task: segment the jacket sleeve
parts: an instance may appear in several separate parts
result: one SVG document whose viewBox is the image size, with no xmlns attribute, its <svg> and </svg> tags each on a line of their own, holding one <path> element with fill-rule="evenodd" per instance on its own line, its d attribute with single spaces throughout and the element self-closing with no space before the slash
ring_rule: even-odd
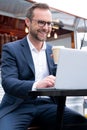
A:
<svg viewBox="0 0 87 130">
<path fill-rule="evenodd" d="M 2 65 L 1 70 L 2 82 L 2 86 L 5 92 L 13 96 L 19 97 L 21 98 L 25 98 L 29 96 L 28 93 L 32 88 L 32 86 L 34 82 L 35 78 L 34 75 L 29 67 L 26 62 L 24 56 L 17 55 L 13 45 L 8 43 L 7 45 L 6 43 L 3 47 L 2 54 Z M 20 58 L 22 59 L 20 63 Z M 23 63 L 24 61 L 24 65 Z"/>
</svg>

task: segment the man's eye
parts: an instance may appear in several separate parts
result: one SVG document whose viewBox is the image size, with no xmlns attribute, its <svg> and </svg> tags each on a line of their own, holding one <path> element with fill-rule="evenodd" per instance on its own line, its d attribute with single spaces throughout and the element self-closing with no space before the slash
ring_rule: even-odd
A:
<svg viewBox="0 0 87 130">
<path fill-rule="evenodd" d="M 51 22 L 47 22 L 48 26 L 51 25 Z"/>
<path fill-rule="evenodd" d="M 45 25 L 45 21 L 38 21 L 39 24 L 41 24 Z"/>
<path fill-rule="evenodd" d="M 40 26 L 45 26 L 47 23 L 48 27 L 51 27 L 52 26 L 52 22 L 48 22 L 40 20 L 38 20 L 39 27 Z"/>
</svg>

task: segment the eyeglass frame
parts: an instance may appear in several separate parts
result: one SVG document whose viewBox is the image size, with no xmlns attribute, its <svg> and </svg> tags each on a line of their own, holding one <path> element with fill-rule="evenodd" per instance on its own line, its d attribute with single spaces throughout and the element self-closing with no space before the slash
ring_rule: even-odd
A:
<svg viewBox="0 0 87 130">
<path fill-rule="evenodd" d="M 31 21 L 36 21 L 38 23 L 39 27 L 44 27 L 47 23 L 48 27 L 52 27 L 54 25 L 53 22 L 47 22 L 43 20 L 31 19 Z"/>
</svg>

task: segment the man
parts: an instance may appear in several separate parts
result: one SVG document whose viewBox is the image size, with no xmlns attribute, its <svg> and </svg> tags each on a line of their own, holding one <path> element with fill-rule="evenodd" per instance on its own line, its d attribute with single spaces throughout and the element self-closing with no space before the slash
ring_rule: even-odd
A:
<svg viewBox="0 0 87 130">
<path fill-rule="evenodd" d="M 0 130 L 27 130 L 27 129 L 33 122 L 39 125 L 41 130 L 54 130 L 56 125 L 56 116 L 57 106 L 55 102 L 53 102 L 52 98 L 48 97 L 41 97 L 29 96 L 27 92 L 35 90 L 38 88 L 42 88 L 53 87 L 55 83 L 55 80 L 56 66 L 51 55 L 52 54 L 52 50 L 50 45 L 46 44 L 46 40 L 47 36 L 51 31 L 52 25 L 52 17 L 50 9 L 48 5 L 39 3 L 35 4 L 31 7 L 29 9 L 27 13 L 27 17 L 25 20 L 26 25 L 29 29 L 29 34 L 24 38 L 20 40 L 10 43 L 6 44 L 3 46 L 2 57 L 2 69 L 1 67 L 2 75 L 2 85 L 4 89 L 5 93 L 5 94 L 2 100 L 0 108 Z M 86 127 L 81 125 L 79 128 L 78 124 L 84 123 L 83 124 L 87 123 L 87 121 L 85 118 L 78 114 L 65 107 L 64 118 L 64 126 L 63 130 L 72 130 L 76 128 L 78 130 L 86 130 L 87 128 Z M 78 126 L 73 127 L 69 127 L 73 124 Z"/>
</svg>

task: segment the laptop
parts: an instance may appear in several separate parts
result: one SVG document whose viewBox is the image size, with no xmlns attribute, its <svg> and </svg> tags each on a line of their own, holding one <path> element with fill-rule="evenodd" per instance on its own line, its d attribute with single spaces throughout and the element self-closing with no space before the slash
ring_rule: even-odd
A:
<svg viewBox="0 0 87 130">
<path fill-rule="evenodd" d="M 87 89 L 87 51 L 80 50 L 68 48 L 61 48 L 59 54 L 58 62 L 57 66 L 56 77 L 55 86 L 51 88 L 43 88 L 45 89 L 52 89 L 67 90 Z M 42 90 L 42 88 L 40 89 L 38 90 Z"/>
</svg>

